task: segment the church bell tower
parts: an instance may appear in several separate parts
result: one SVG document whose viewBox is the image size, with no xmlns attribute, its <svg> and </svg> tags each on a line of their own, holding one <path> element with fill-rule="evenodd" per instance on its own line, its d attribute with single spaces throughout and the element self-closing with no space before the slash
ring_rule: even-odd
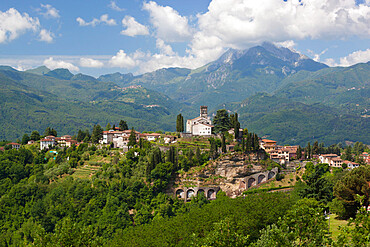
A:
<svg viewBox="0 0 370 247">
<path fill-rule="evenodd" d="M 200 106 L 200 117 L 208 118 L 207 110 L 207 106 Z"/>
</svg>

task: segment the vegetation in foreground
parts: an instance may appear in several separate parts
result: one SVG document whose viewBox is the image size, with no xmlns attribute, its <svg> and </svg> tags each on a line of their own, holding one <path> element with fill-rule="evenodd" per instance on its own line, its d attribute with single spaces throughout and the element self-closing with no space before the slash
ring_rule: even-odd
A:
<svg viewBox="0 0 370 247">
<path fill-rule="evenodd" d="M 0 203 L 1 207 L 0 222 L 0 245 L 5 246 L 34 245 L 41 246 L 99 246 L 103 245 L 128 246 L 269 246 L 306 246 L 367 246 L 369 235 L 369 214 L 362 209 L 369 205 L 369 196 L 370 166 L 365 166 L 349 171 L 339 168 L 331 170 L 327 164 L 315 165 L 308 163 L 304 172 L 298 179 L 294 191 L 290 193 L 257 193 L 234 199 L 227 198 L 220 193 L 215 201 L 208 201 L 202 196 L 194 197 L 191 202 L 186 203 L 163 193 L 176 172 L 204 164 L 214 152 L 210 150 L 197 155 L 188 150 L 179 155 L 174 147 L 164 153 L 148 142 L 142 140 L 137 147 L 132 148 L 124 155 L 107 147 L 98 150 L 94 145 L 83 144 L 66 149 L 58 149 L 57 154 L 38 150 L 35 145 L 18 150 L 6 150 L 0 153 Z M 330 211 L 345 219 L 352 218 L 352 227 L 341 229 L 334 242 L 328 230 L 328 223 L 323 213 Z"/>
</svg>

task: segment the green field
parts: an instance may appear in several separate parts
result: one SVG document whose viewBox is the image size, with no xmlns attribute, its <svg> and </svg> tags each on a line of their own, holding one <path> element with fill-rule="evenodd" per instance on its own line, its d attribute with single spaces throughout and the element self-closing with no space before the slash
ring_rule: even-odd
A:
<svg viewBox="0 0 370 247">
<path fill-rule="evenodd" d="M 98 171 L 98 170 L 102 168 L 97 166 L 83 165 L 85 166 L 77 167 L 72 176 L 75 178 L 86 179 L 90 179 L 91 175 L 92 175 Z"/>
<path fill-rule="evenodd" d="M 338 216 L 334 214 L 331 214 L 330 217 L 330 230 L 333 240 L 337 240 L 337 238 L 340 232 L 338 228 L 339 226 L 343 227 L 347 225 L 348 221 L 344 220 L 340 220 L 336 218 Z"/>
</svg>

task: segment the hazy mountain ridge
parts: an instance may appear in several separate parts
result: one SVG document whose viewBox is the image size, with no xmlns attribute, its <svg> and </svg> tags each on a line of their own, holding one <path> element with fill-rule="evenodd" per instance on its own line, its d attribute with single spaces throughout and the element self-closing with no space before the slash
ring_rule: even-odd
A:
<svg viewBox="0 0 370 247">
<path fill-rule="evenodd" d="M 284 78 L 301 70 L 314 71 L 328 67 L 325 65 L 314 61 L 290 50 L 286 48 L 277 47 L 269 43 L 264 43 L 260 46 L 256 46 L 244 51 L 230 49 L 217 60 L 206 65 L 201 68 L 193 70 L 188 70 L 177 68 L 173 68 L 163 69 L 137 76 L 117 82 L 120 85 L 140 85 L 167 94 L 173 99 L 195 105 L 199 105 L 206 104 L 213 107 L 221 103 L 220 99 L 226 102 L 240 101 L 258 92 L 266 92 L 271 93 L 279 87 L 279 84 Z M 109 81 L 109 75 L 103 75 L 104 80 Z M 128 78 L 129 76 L 122 75 L 122 78 Z M 117 74 L 112 74 L 113 79 Z"/>
<path fill-rule="evenodd" d="M 64 68 L 50 71 L 42 67 L 35 71 L 39 73 L 21 72 L 7 66 L 0 66 L 0 80 L 8 83 L 0 83 L 0 87 L 8 90 L 2 90 L 3 104 L 2 114 L 8 111 L 22 119 L 33 112 L 21 115 L 11 111 L 12 105 L 17 105 L 15 98 L 17 93 L 22 96 L 20 105 L 26 106 L 25 102 L 35 102 L 34 112 L 42 114 L 53 108 L 47 104 L 59 105 L 58 113 L 79 120 L 74 122 L 62 117 L 55 116 L 61 125 L 83 126 L 99 121 L 105 122 L 111 119 L 128 118 L 130 123 L 136 123 L 139 129 L 149 126 L 166 130 L 175 130 L 175 114 L 182 113 L 186 118 L 196 116 L 200 105 L 208 105 L 212 115 L 217 109 L 223 108 L 239 113 L 241 124 L 254 132 L 287 144 L 304 144 L 308 141 L 319 140 L 328 144 L 346 140 L 367 142 L 370 138 L 366 130 L 370 129 L 370 119 L 365 117 L 370 107 L 369 96 L 370 63 L 357 64 L 350 67 L 339 67 L 331 68 L 285 48 L 280 48 L 268 43 L 242 51 L 230 49 L 217 60 L 202 67 L 194 70 L 179 68 L 162 69 L 141 75 L 115 73 L 101 76 L 97 78 L 81 74 L 74 75 Z M 12 114 L 1 116 L 4 122 L 10 119 L 16 121 Z M 89 112 L 88 116 L 81 113 L 82 109 Z M 36 121 L 28 126 L 38 127 Z M 20 106 L 17 111 L 23 111 Z"/>
</svg>

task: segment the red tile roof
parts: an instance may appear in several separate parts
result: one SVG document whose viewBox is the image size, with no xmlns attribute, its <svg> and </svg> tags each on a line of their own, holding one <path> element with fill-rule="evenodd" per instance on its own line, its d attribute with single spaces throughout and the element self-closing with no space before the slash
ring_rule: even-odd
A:
<svg viewBox="0 0 370 247">
<path fill-rule="evenodd" d="M 266 143 L 269 142 L 275 143 L 277 142 L 272 140 L 266 139 L 262 139 L 262 141 Z"/>
<path fill-rule="evenodd" d="M 54 142 L 54 140 L 50 139 L 41 139 L 40 142 Z"/>
</svg>

